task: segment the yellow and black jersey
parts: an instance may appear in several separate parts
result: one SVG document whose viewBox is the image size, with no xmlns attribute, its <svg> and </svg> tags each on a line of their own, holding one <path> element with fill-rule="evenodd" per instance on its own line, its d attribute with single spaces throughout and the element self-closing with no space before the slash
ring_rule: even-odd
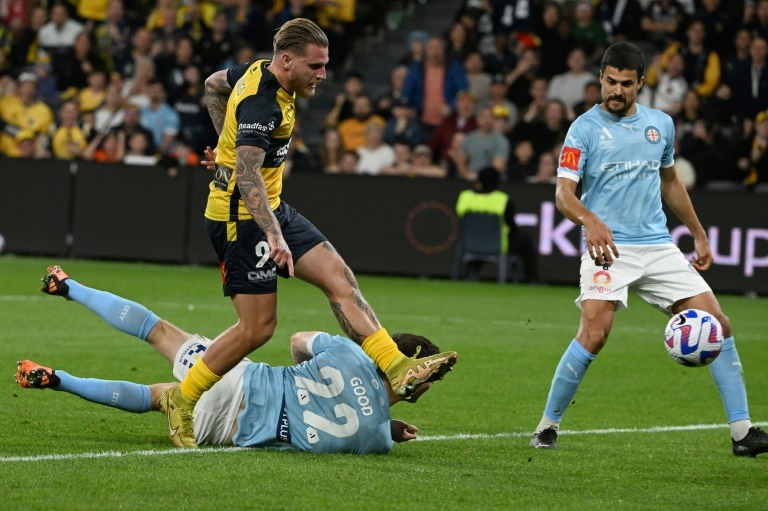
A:
<svg viewBox="0 0 768 511">
<path fill-rule="evenodd" d="M 223 127 L 218 142 L 215 177 L 211 184 L 205 217 L 215 221 L 249 220 L 251 216 L 242 200 L 236 182 L 235 170 L 236 160 L 236 146 L 254 146 L 265 150 L 266 154 L 261 170 L 272 210 L 279 206 L 282 187 L 282 175 L 295 120 L 295 94 L 290 94 L 282 87 L 277 79 L 267 68 L 270 60 L 258 60 L 251 63 L 231 67 L 227 73 L 227 79 L 233 90 L 229 98 Z"/>
</svg>

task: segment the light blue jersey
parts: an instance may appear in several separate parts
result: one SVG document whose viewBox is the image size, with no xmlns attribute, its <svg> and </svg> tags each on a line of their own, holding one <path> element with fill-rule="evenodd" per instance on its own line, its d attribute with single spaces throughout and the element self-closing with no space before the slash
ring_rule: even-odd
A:
<svg viewBox="0 0 768 511">
<path fill-rule="evenodd" d="M 671 117 L 662 111 L 638 105 L 636 114 L 628 117 L 617 117 L 596 105 L 574 121 L 569 130 L 561 152 L 557 176 L 582 182 L 581 202 L 612 229 L 615 244 L 660 244 L 672 242 L 666 223 L 660 191 L 660 169 L 674 165 L 674 125 Z"/>
<path fill-rule="evenodd" d="M 263 363 L 251 363 L 245 371 L 243 383 L 245 407 L 238 417 L 238 429 L 232 441 L 236 446 L 287 448 L 314 452 L 385 453 L 392 449 L 388 395 L 372 361 L 361 348 L 346 338 L 320 333 L 307 345 L 314 356 L 311 360 L 295 366 L 273 368 Z"/>
</svg>

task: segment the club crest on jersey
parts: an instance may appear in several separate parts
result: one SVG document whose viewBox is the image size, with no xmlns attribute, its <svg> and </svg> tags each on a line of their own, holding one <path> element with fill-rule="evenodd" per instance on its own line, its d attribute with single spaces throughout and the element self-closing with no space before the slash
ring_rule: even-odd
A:
<svg viewBox="0 0 768 511">
<path fill-rule="evenodd" d="M 563 146 L 561 154 L 559 166 L 565 168 L 577 171 L 579 170 L 579 162 L 581 153 L 580 149 L 568 146 Z"/>
<path fill-rule="evenodd" d="M 650 126 L 645 129 L 645 137 L 649 142 L 653 144 L 657 144 L 661 140 L 661 136 L 659 131 L 655 126 Z"/>
</svg>

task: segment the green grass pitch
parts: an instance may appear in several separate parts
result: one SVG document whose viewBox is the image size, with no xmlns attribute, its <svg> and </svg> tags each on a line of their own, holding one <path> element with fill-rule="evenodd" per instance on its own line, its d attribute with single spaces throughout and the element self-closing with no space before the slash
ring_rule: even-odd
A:
<svg viewBox="0 0 768 511">
<path fill-rule="evenodd" d="M 707 369 L 688 369 L 672 362 L 661 343 L 666 318 L 632 294 L 629 310 L 617 314 L 610 342 L 592 366 L 563 421 L 559 451 L 535 451 L 528 446 L 531 431 L 538 423 L 555 366 L 579 324 L 575 287 L 507 285 L 359 276 L 361 289 L 389 331 L 409 331 L 429 337 L 443 348 L 460 352 L 455 370 L 414 405 L 397 404 L 392 415 L 420 426 L 422 440 L 398 445 L 386 456 L 320 455 L 262 450 L 176 450 L 166 437 L 165 418 L 159 413 L 136 415 L 89 403 L 69 394 L 18 388 L 12 377 L 19 359 L 28 358 L 78 376 L 150 382 L 172 381 L 171 367 L 143 342 L 115 331 L 81 306 L 37 291 L 49 260 L 0 256 L 0 464 L 0 509 L 174 509 L 361 510 L 365 509 L 456 510 L 492 509 L 597 510 L 765 509 L 768 504 L 768 454 L 755 459 L 733 457 L 723 409 Z M 229 301 L 220 294 L 218 268 L 67 260 L 62 266 L 81 283 L 134 299 L 184 329 L 214 337 L 237 319 Z M 744 368 L 753 422 L 765 424 L 768 419 L 767 299 L 719 296 L 724 309 L 731 318 Z M 273 364 L 290 364 L 288 336 L 296 330 L 339 330 L 321 291 L 293 279 L 280 282 L 278 327 L 274 338 L 251 358 Z"/>
</svg>

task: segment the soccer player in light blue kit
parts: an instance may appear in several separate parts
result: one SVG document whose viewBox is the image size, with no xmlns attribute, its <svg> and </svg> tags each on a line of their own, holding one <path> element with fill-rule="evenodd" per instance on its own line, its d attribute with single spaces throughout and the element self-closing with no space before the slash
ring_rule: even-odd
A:
<svg viewBox="0 0 768 511">
<path fill-rule="evenodd" d="M 561 151 L 556 191 L 557 208 L 569 219 L 582 227 L 586 250 L 581 259 L 580 294 L 575 303 L 581 308 L 581 325 L 556 368 L 542 418 L 531 440 L 531 447 L 558 449 L 557 438 L 562 416 L 571 402 L 590 364 L 607 342 L 615 312 L 627 308 L 628 288 L 633 287 L 642 299 L 668 315 L 690 308 L 700 309 L 715 315 L 722 325 L 725 339 L 720 355 L 709 367 L 723 402 L 731 432 L 733 454 L 753 456 L 768 452 L 768 434 L 751 424 L 742 368 L 734 342 L 729 318 L 724 314 L 714 294 L 699 273 L 711 267 L 712 256 L 706 234 L 696 215 L 686 189 L 675 173 L 673 144 L 675 136 L 673 120 L 666 113 L 636 104 L 637 94 L 643 83 L 644 59 L 640 48 L 622 41 L 609 47 L 602 58 L 600 75 L 602 102 L 579 117 L 570 127 Z M 688 228 L 694 239 L 695 255 L 689 263 L 671 240 L 662 208 L 662 199 Z M 581 201 L 575 194 L 579 181 L 582 185 Z"/>
<path fill-rule="evenodd" d="M 382 454 L 391 451 L 393 440 L 400 442 L 416 438 L 418 427 L 390 418 L 389 406 L 404 399 L 393 393 L 388 380 L 358 345 L 346 338 L 321 332 L 298 332 L 291 337 L 291 352 L 296 366 L 278 368 L 244 359 L 197 402 L 194 411 L 194 432 L 198 444 L 289 449 L 328 453 Z M 116 329 L 144 340 L 173 364 L 174 376 L 181 380 L 213 341 L 198 335 L 193 335 L 160 318 L 140 304 L 112 294 L 81 285 L 56 266 L 52 266 L 44 278 L 43 291 L 80 303 Z M 179 383 L 144 385 L 123 381 L 80 378 L 25 360 L 19 363 L 16 381 L 23 387 L 64 391 L 93 402 L 136 413 L 160 410 L 163 391 Z M 403 352 L 410 355 L 438 353 L 437 347 L 425 338 L 409 334 L 395 334 L 393 338 Z M 416 390 L 408 402 L 415 402 L 433 383 L 427 382 Z M 179 425 L 168 424 L 171 431 Z"/>
</svg>

